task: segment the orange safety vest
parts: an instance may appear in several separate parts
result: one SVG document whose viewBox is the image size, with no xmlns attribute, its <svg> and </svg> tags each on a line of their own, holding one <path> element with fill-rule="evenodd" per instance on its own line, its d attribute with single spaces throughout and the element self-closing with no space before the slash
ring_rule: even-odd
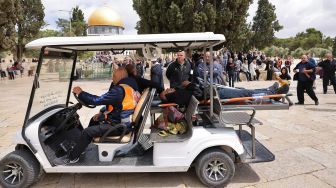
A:
<svg viewBox="0 0 336 188">
<path fill-rule="evenodd" d="M 119 84 L 119 86 L 123 87 L 124 91 L 125 91 L 125 95 L 122 102 L 122 110 L 131 110 L 135 109 L 136 106 L 138 101 L 139 101 L 139 93 L 135 91 L 134 90 L 133 88 L 125 84 Z M 113 110 L 113 106 L 111 105 L 107 105 L 107 110 L 108 112 L 112 112 Z"/>
</svg>

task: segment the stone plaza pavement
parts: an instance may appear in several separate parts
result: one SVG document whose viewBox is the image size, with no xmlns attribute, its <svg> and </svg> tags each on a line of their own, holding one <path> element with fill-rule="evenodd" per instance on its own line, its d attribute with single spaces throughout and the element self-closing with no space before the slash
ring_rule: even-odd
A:
<svg viewBox="0 0 336 188">
<path fill-rule="evenodd" d="M 335 114 L 336 108 L 336 96 L 330 86 L 327 95 L 322 94 L 322 82 L 318 79 L 316 92 L 320 101 L 320 106 L 313 105 L 313 101 L 306 95 L 306 105 L 302 106 L 293 106 L 289 110 L 279 111 L 258 111 L 256 117 L 265 124 L 256 128 L 257 134 L 257 138 L 275 154 L 276 160 L 268 163 L 246 164 L 240 164 L 236 165 L 236 173 L 232 182 L 228 187 L 255 187 L 259 188 L 268 187 L 317 187 L 321 188 L 326 187 L 336 187 L 336 118 Z M 197 178 L 195 173 L 192 169 L 185 173 L 138 173 L 116 174 L 48 174 L 43 179 L 32 187 L 151 187 L 204 187 Z M 31 82 L 32 78 L 20 78 L 13 81 L 6 80 L 0 82 L 0 158 L 12 151 L 14 146 L 12 142 L 13 136 L 22 125 L 31 88 Z M 257 82 L 241 82 L 236 85 L 240 87 L 254 88 L 271 86 L 272 82 L 262 81 Z M 296 82 L 291 84 L 291 91 L 295 96 L 291 97 L 296 103 Z M 101 88 L 96 90 L 100 93 L 107 89 L 109 85 L 100 85 Z M 83 87 L 89 87 L 88 83 Z"/>
</svg>

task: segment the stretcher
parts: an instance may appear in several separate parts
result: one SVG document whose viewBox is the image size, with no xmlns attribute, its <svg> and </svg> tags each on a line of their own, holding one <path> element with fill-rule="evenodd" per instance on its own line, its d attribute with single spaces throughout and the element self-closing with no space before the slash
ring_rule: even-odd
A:
<svg viewBox="0 0 336 188">
<path fill-rule="evenodd" d="M 221 105 L 222 103 L 223 108 L 228 108 L 249 107 L 253 108 L 256 110 L 288 110 L 291 105 L 292 107 L 293 103 L 289 97 L 293 95 L 291 94 L 277 94 L 273 95 L 258 96 L 246 97 L 242 97 L 226 99 L 220 99 Z M 209 107 L 210 102 L 209 100 L 205 100 L 200 102 L 199 109 L 201 111 L 207 111 Z M 225 86 L 218 84 L 213 84 L 213 90 L 214 96 L 218 96 L 217 88 L 225 87 Z M 199 83 L 202 85 L 205 85 L 205 88 L 209 87 L 210 82 L 204 83 L 204 80 L 200 78 L 197 78 Z M 204 94 L 205 96 L 209 96 L 209 90 L 205 89 L 205 93 Z"/>
<path fill-rule="evenodd" d="M 278 94 L 276 95 L 257 96 L 251 97 L 232 98 L 230 99 L 221 99 L 220 101 L 222 104 L 223 108 L 225 108 L 246 107 L 246 106 L 255 108 L 257 110 L 288 110 L 290 106 L 294 105 L 293 104 L 289 97 L 293 95 L 291 94 Z"/>
<path fill-rule="evenodd" d="M 223 108 L 233 108 L 250 107 L 255 109 L 256 110 L 288 110 L 290 106 L 294 105 L 293 104 L 289 97 L 293 95 L 291 94 L 278 94 L 274 95 L 257 96 L 251 97 L 243 97 L 227 99 L 221 99 L 220 101 L 222 105 Z M 209 101 L 204 102 L 204 100 L 199 107 L 200 112 L 201 111 L 207 111 L 209 107 Z"/>
</svg>

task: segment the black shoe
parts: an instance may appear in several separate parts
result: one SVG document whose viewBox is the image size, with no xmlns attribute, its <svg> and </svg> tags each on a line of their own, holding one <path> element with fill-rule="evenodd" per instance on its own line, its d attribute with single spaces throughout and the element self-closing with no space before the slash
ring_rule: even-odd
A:
<svg viewBox="0 0 336 188">
<path fill-rule="evenodd" d="M 315 105 L 319 105 L 319 101 L 317 99 L 315 102 Z"/>
<path fill-rule="evenodd" d="M 57 158 L 53 160 L 53 164 L 58 166 L 61 165 L 73 164 L 78 162 L 79 160 L 79 158 L 73 159 L 75 160 L 70 160 L 68 156 L 66 154 L 65 156 L 58 158 Z"/>
<path fill-rule="evenodd" d="M 304 103 L 297 102 L 297 103 L 294 104 L 296 105 L 304 105 Z"/>
<path fill-rule="evenodd" d="M 327 94 L 327 92 L 323 92 L 323 94 Z"/>
</svg>

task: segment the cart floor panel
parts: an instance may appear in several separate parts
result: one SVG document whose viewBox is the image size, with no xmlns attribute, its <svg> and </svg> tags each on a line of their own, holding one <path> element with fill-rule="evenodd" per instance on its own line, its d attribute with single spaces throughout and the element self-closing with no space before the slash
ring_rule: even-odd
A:
<svg viewBox="0 0 336 188">
<path fill-rule="evenodd" d="M 250 163 L 269 162 L 275 160 L 275 157 L 273 153 L 271 152 L 263 145 L 256 139 L 256 155 L 254 159 L 252 157 L 252 137 L 250 133 L 248 131 L 242 130 L 240 138 L 242 142 L 247 156 L 246 157 L 246 161 L 245 159 L 244 163 Z M 239 131 L 236 131 L 238 136 L 239 136 Z"/>
<path fill-rule="evenodd" d="M 131 157 L 116 157 L 110 162 L 103 162 L 99 161 L 98 150 L 98 146 L 93 144 L 90 144 L 88 148 L 86 149 L 85 154 L 83 154 L 80 158 L 79 162 L 73 164 L 69 164 L 66 166 L 152 166 L 153 164 L 153 151 L 150 149 L 145 152 L 144 155 Z"/>
</svg>

